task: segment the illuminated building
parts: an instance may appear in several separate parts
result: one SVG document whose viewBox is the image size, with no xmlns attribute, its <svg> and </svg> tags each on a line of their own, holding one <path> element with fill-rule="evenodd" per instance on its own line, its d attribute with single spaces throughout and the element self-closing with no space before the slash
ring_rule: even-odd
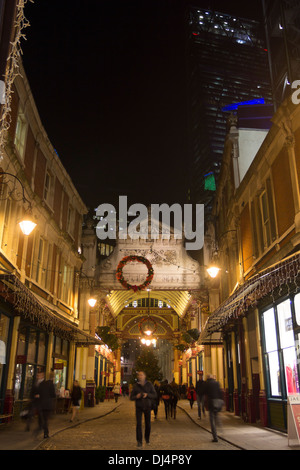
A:
<svg viewBox="0 0 300 470">
<path fill-rule="evenodd" d="M 262 0 L 264 15 L 265 28 L 269 62 L 272 89 L 275 108 L 277 108 L 290 93 L 290 85 L 294 81 L 300 79 L 300 67 L 299 63 L 300 57 L 300 4 L 296 1 Z"/>
<path fill-rule="evenodd" d="M 215 187 L 212 181 L 212 174 L 217 179 L 219 174 L 226 132 L 226 123 L 229 113 L 235 113 L 242 105 L 255 103 L 259 105 L 271 103 L 271 98 L 267 51 L 264 41 L 264 32 L 260 24 L 253 20 L 243 19 L 230 15 L 195 7 L 190 7 L 188 15 L 188 47 L 187 58 L 188 90 L 188 115 L 190 170 L 189 189 L 189 197 L 192 203 L 204 203 L 209 211 Z M 209 175 L 210 180 L 208 185 L 205 175 Z"/>
</svg>

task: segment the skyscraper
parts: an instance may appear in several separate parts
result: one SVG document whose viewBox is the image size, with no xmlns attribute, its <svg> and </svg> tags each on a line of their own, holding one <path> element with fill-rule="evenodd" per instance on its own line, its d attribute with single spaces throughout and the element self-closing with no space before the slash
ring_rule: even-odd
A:
<svg viewBox="0 0 300 470">
<path fill-rule="evenodd" d="M 226 122 L 230 113 L 236 113 L 240 106 L 251 103 L 261 106 L 272 102 L 268 63 L 268 53 L 265 43 L 263 25 L 253 20 L 245 19 L 219 12 L 195 7 L 189 7 L 187 17 L 187 39 L 188 113 L 190 169 L 189 188 L 189 197 L 192 203 L 204 203 L 209 212 L 215 186 L 214 182 L 218 177 L 221 163 L 226 132 Z"/>
<path fill-rule="evenodd" d="M 267 45 L 274 105 L 276 109 L 280 104 L 291 92 L 290 86 L 294 80 L 300 80 L 300 0 L 262 0 Z"/>
</svg>

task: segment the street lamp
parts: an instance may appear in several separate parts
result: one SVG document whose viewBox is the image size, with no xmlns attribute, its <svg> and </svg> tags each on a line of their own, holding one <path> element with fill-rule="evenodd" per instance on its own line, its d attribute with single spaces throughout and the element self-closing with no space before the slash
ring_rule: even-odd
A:
<svg viewBox="0 0 300 470">
<path fill-rule="evenodd" d="M 88 303 L 92 308 L 95 307 L 96 303 L 97 303 L 97 299 L 96 299 L 92 297 L 92 299 L 91 297 L 88 301 Z"/>
<path fill-rule="evenodd" d="M 6 172 L 0 171 L 0 185 L 4 184 L 5 182 L 3 178 L 2 177 L 6 176 L 11 177 L 17 180 L 20 185 L 22 189 L 22 200 L 24 204 L 28 203 L 28 208 L 25 212 L 24 218 L 19 222 L 19 225 L 23 234 L 27 236 L 29 236 L 37 225 L 32 219 L 32 205 L 30 201 L 26 198 L 25 194 L 25 190 L 23 185 L 21 181 L 16 175 Z M 9 195 L 13 194 L 11 193 L 16 189 L 12 189 L 14 190 L 9 191 Z"/>
<path fill-rule="evenodd" d="M 220 270 L 221 269 L 216 266 L 212 266 L 208 268 L 207 267 L 207 271 L 209 275 L 212 279 L 215 279 L 217 276 Z"/>
<path fill-rule="evenodd" d="M 26 216 L 27 217 L 23 220 L 19 222 L 19 225 L 23 234 L 27 236 L 29 236 L 32 232 L 36 226 L 37 224 L 30 219 L 30 217 Z"/>
</svg>

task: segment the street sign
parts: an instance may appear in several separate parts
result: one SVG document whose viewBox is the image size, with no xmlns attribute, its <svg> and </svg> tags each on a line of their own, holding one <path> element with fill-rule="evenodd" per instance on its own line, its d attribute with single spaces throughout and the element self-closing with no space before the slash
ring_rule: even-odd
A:
<svg viewBox="0 0 300 470">
<path fill-rule="evenodd" d="M 288 446 L 300 446 L 300 394 L 296 395 L 292 395 L 288 397 Z"/>
</svg>

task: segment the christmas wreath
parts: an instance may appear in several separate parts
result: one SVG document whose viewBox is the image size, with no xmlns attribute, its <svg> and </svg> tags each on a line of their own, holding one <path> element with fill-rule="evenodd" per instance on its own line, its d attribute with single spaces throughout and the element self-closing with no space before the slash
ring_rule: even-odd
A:
<svg viewBox="0 0 300 470">
<path fill-rule="evenodd" d="M 150 261 L 145 258 L 141 256 L 137 256 L 131 255 L 133 256 L 127 256 L 122 259 L 118 265 L 116 272 L 117 280 L 121 283 L 124 288 L 130 290 L 131 288 L 135 292 L 143 290 L 150 285 L 154 275 L 154 271 Z M 132 285 L 128 283 L 125 279 L 123 275 L 123 269 L 127 262 L 137 261 L 146 265 L 148 272 L 146 279 L 143 284 L 139 285 Z"/>
</svg>

